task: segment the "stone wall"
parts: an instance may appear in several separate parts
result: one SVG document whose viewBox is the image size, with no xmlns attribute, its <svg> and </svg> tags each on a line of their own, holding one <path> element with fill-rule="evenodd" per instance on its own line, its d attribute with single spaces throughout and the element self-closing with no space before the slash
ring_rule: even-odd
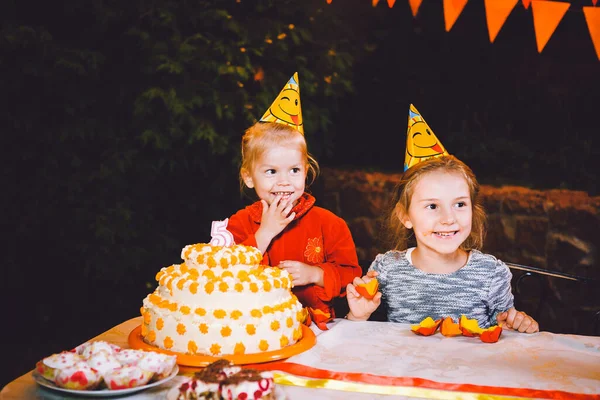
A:
<svg viewBox="0 0 600 400">
<path fill-rule="evenodd" d="M 590 197 L 586 192 L 562 190 L 534 190 L 522 187 L 510 186 L 496 187 L 482 186 L 481 191 L 482 202 L 488 214 L 488 231 L 483 251 L 493 254 L 507 263 L 521 264 L 591 279 L 585 282 L 535 275 L 523 278 L 517 289 L 516 282 L 522 274 L 521 270 L 513 269 L 513 284 L 517 306 L 538 318 L 543 330 L 566 333 L 591 334 L 600 334 L 599 318 L 600 306 L 600 256 L 598 252 L 600 243 L 600 197 Z M 377 254 L 387 250 L 384 243 L 383 219 L 389 215 L 391 194 L 401 175 L 372 172 L 324 168 L 312 190 L 317 199 L 317 204 L 330 210 L 346 220 L 354 237 L 361 266 L 366 269 Z"/>
</svg>

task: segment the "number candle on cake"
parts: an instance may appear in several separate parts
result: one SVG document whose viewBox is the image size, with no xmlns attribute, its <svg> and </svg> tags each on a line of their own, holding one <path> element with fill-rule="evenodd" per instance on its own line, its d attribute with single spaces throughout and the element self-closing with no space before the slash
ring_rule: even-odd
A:
<svg viewBox="0 0 600 400">
<path fill-rule="evenodd" d="M 227 229 L 228 219 L 221 221 L 213 221 L 211 228 L 211 238 L 210 244 L 214 246 L 224 246 L 229 247 L 234 245 L 234 238 L 232 234 Z"/>
</svg>

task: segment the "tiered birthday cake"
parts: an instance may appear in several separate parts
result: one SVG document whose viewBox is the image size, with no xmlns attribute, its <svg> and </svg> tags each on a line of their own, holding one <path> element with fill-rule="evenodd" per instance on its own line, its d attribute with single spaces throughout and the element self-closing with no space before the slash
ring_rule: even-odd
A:
<svg viewBox="0 0 600 400">
<path fill-rule="evenodd" d="M 262 254 L 257 248 L 242 245 L 220 246 L 204 243 L 185 246 L 181 255 L 184 263 L 160 269 L 156 277 L 159 287 L 144 299 L 141 311 L 143 317 L 142 336 L 146 343 L 164 349 L 185 354 L 214 356 L 251 354 L 278 350 L 295 343 L 302 337 L 302 323 L 305 317 L 301 304 L 291 292 L 291 278 L 285 270 L 260 265 Z"/>
</svg>

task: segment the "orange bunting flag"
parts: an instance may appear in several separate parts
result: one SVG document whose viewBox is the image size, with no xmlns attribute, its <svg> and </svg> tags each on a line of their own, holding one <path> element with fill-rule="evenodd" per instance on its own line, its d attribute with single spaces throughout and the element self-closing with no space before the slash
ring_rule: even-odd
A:
<svg viewBox="0 0 600 400">
<path fill-rule="evenodd" d="M 595 7 L 597 4 L 598 0 L 592 0 L 592 3 Z"/>
<path fill-rule="evenodd" d="M 523 5 L 525 9 L 528 9 L 530 5 L 531 1 L 532 0 L 522 0 Z"/>
<path fill-rule="evenodd" d="M 588 7 L 583 7 L 583 10 L 588 27 L 593 44 L 597 54 L 599 61 L 600 59 L 600 8 L 592 7 L 586 6 Z"/>
<path fill-rule="evenodd" d="M 537 0 L 532 0 L 532 12 L 538 52 L 541 53 L 550 38 L 554 32 L 570 6 L 570 3 L 553 1 Z"/>
<path fill-rule="evenodd" d="M 392 8 L 394 5 L 396 0 L 387 0 L 387 1 L 389 8 Z"/>
<path fill-rule="evenodd" d="M 519 0 L 505 0 L 501 1 L 497 0 L 485 0 L 485 7 L 490 43 L 493 43 L 497 35 L 508 17 L 516 5 Z"/>
<path fill-rule="evenodd" d="M 422 0 L 409 0 L 409 2 L 412 12 L 413 17 L 416 17 L 420 6 L 422 2 Z"/>
<path fill-rule="evenodd" d="M 449 32 L 460 15 L 468 1 L 469 0 L 444 0 L 443 3 L 445 24 L 445 28 L 447 32 Z"/>
<path fill-rule="evenodd" d="M 332 2 L 332 0 L 326 0 L 327 4 L 331 4 Z"/>
<path fill-rule="evenodd" d="M 379 1 L 380 0 L 372 0 L 372 6 L 375 7 L 378 5 Z"/>
</svg>

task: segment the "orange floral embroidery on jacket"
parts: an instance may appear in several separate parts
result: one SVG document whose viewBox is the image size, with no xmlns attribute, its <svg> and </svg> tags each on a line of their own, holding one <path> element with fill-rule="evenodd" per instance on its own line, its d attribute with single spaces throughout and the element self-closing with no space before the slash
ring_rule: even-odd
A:
<svg viewBox="0 0 600 400">
<path fill-rule="evenodd" d="M 322 243 L 322 237 L 317 237 L 312 239 L 308 239 L 308 242 L 304 254 L 305 258 L 310 262 L 315 263 L 319 263 L 324 261 L 324 251 Z"/>
</svg>

